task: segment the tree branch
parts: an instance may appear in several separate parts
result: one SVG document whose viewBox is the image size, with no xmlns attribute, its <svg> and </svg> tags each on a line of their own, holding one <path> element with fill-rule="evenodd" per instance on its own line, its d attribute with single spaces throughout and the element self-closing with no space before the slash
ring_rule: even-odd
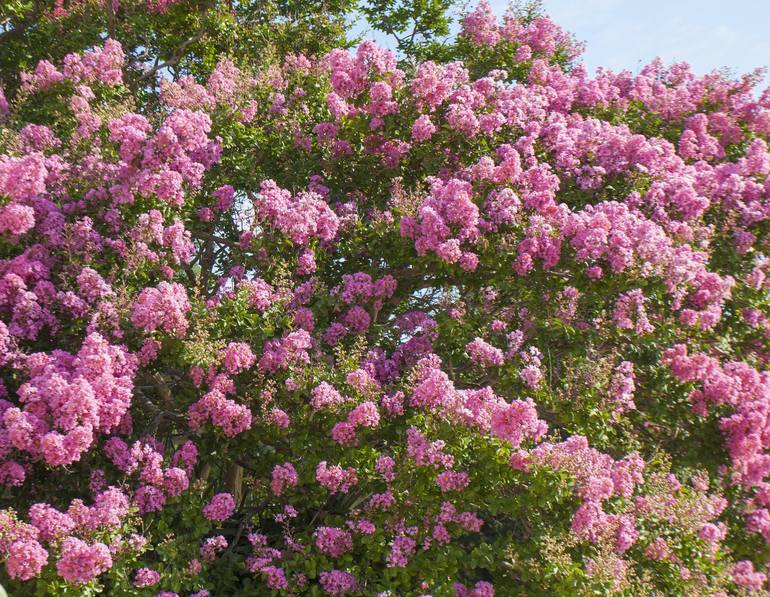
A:
<svg viewBox="0 0 770 597">
<path fill-rule="evenodd" d="M 139 76 L 139 81 L 143 81 L 152 78 L 159 71 L 170 66 L 174 66 L 178 64 L 184 56 L 184 54 L 188 47 L 203 38 L 206 33 L 205 27 L 202 27 L 197 33 L 183 42 L 176 50 L 170 59 L 162 63 L 158 64 L 157 61 L 153 68 Z"/>
</svg>

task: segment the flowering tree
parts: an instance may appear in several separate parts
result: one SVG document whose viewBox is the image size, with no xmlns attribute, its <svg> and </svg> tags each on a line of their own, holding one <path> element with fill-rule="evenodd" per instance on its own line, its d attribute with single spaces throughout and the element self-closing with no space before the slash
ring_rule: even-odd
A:
<svg viewBox="0 0 770 597">
<path fill-rule="evenodd" d="M 64 36 L 63 45 L 83 48 L 10 76 L 0 103 L 0 548 L 2 582 L 12 595 L 213 596 L 224 595 L 712 595 L 767 594 L 770 553 L 770 282 L 767 259 L 770 219 L 770 92 L 756 93 L 757 76 L 695 75 L 686 64 L 651 63 L 637 75 L 600 71 L 592 78 L 579 62 L 580 44 L 531 6 L 498 20 L 485 2 L 463 17 L 458 38 L 440 44 L 433 34 L 446 31 L 445 1 L 369 3 L 382 29 L 397 35 L 402 59 L 368 41 L 351 50 L 302 43 L 304 55 L 288 44 L 255 56 L 248 51 L 254 24 L 231 7 L 218 16 L 201 3 L 110 4 L 104 24 Z M 96 10 L 84 1 L 17 21 L 7 32 L 21 48 L 76 10 Z M 157 33 L 193 18 L 207 21 L 198 40 L 175 46 Z M 331 22 L 349 9 L 339 4 L 324 13 Z M 235 28 L 225 44 L 214 26 Z M 143 48 L 158 58 L 154 66 L 139 59 Z M 102 25 L 116 34 L 97 42 Z"/>
</svg>

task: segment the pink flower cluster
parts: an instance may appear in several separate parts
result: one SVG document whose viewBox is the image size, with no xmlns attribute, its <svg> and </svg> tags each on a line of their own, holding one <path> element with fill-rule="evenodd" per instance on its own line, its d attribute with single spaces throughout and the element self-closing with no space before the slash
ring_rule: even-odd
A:
<svg viewBox="0 0 770 597">
<path fill-rule="evenodd" d="M 329 466 L 326 461 L 320 461 L 316 468 L 316 481 L 332 493 L 348 493 L 358 482 L 358 478 L 354 468 L 348 468 L 344 469 L 339 465 L 335 465 Z"/>
<path fill-rule="evenodd" d="M 497 366 L 501 366 L 504 361 L 504 356 L 503 351 L 486 342 L 482 339 L 477 337 L 466 346 L 466 351 L 473 362 L 486 367 Z"/>
<path fill-rule="evenodd" d="M 30 377 L 17 390 L 23 410 L 4 400 L 0 407 L 2 418 L 0 425 L 7 439 L 3 446 L 2 457 L 6 463 L 22 457 L 44 461 L 51 466 L 60 466 L 76 462 L 93 444 L 97 435 L 111 432 L 121 424 L 130 406 L 136 362 L 123 348 L 111 345 L 100 334 L 94 333 L 87 337 L 76 356 L 59 350 L 52 354 L 38 353 L 26 363 Z M 12 483 L 22 483 L 23 474 Z"/>
<path fill-rule="evenodd" d="M 112 560 L 110 552 L 107 546 L 98 542 L 90 544 L 82 540 L 70 536 L 62 542 L 61 555 L 56 564 L 57 573 L 64 579 L 75 584 L 85 584 L 100 574 L 112 567 Z"/>
<path fill-rule="evenodd" d="M 494 587 L 491 583 L 484 581 L 480 581 L 475 584 L 473 588 L 469 589 L 464 585 L 460 583 L 454 583 L 455 597 L 494 597 L 495 593 Z"/>
<path fill-rule="evenodd" d="M 408 215 L 401 219 L 401 235 L 415 240 L 415 250 L 420 256 L 432 251 L 443 261 L 450 263 L 458 263 L 466 271 L 475 271 L 479 260 L 473 252 L 462 250 L 462 244 L 473 244 L 479 237 L 479 209 L 472 199 L 473 189 L 469 182 L 456 179 L 451 179 L 446 182 L 435 178 L 431 183 L 431 191 L 429 196 L 422 204 L 419 210 L 417 220 Z"/>
<path fill-rule="evenodd" d="M 272 471 L 272 476 L 271 489 L 275 495 L 280 496 L 285 490 L 298 484 L 299 480 L 297 473 L 293 465 L 287 462 L 281 465 L 276 465 Z"/>
<path fill-rule="evenodd" d="M 190 310 L 190 306 L 185 288 L 180 283 L 172 283 L 162 282 L 155 288 L 146 288 L 139 294 L 133 307 L 131 318 L 132 323 L 139 328 L 149 332 L 161 330 L 168 334 L 183 337 L 186 333 L 188 325 L 186 313 Z"/>
<path fill-rule="evenodd" d="M 361 427 L 370 428 L 377 428 L 380 422 L 380 415 L 376 404 L 370 401 L 365 401 L 354 408 L 348 413 L 347 420 L 336 424 L 333 428 L 331 433 L 334 440 L 343 445 L 351 445 L 355 443 L 356 439 L 356 430 Z"/>
<path fill-rule="evenodd" d="M 145 587 L 154 586 L 160 582 L 160 574 L 156 571 L 146 567 L 144 568 L 140 568 L 135 574 L 133 582 L 134 586 L 141 588 Z"/>
<path fill-rule="evenodd" d="M 678 344 L 664 352 L 663 361 L 677 380 L 686 383 L 696 383 L 700 386 L 689 393 L 696 414 L 706 416 L 709 406 L 729 405 L 733 408 L 719 420 L 719 425 L 726 438 L 725 447 L 730 457 L 733 482 L 755 490 L 748 502 L 747 528 L 761 534 L 766 542 L 770 542 L 770 462 L 767 455 L 770 444 L 767 440 L 770 417 L 770 373 L 757 371 L 744 362 L 734 361 L 722 364 L 715 358 L 703 353 L 689 354 L 686 345 Z"/>
<path fill-rule="evenodd" d="M 328 344 L 335 345 L 349 331 L 355 333 L 363 333 L 370 327 L 373 317 L 377 317 L 386 300 L 392 297 L 397 287 L 397 282 L 393 276 L 387 275 L 378 279 L 374 279 L 368 274 L 364 272 L 343 275 L 342 284 L 331 289 L 331 294 L 337 296 L 344 305 L 352 305 L 345 313 L 341 322 L 336 322 L 327 328 L 324 338 Z"/>
<path fill-rule="evenodd" d="M 75 84 L 82 83 L 89 83 L 98 81 L 107 85 L 115 86 L 122 84 L 122 72 L 125 56 L 120 43 L 112 39 L 106 39 L 103 48 L 96 48 L 81 55 L 75 54 L 67 54 L 64 58 L 62 71 L 58 70 L 53 64 L 44 60 L 39 63 L 33 73 L 22 73 L 21 77 L 25 91 L 36 92 L 66 80 Z"/>
<path fill-rule="evenodd" d="M 334 558 L 338 558 L 353 549 L 352 535 L 348 532 L 338 528 L 330 527 L 319 527 L 315 532 L 315 545 L 321 552 Z"/>
<path fill-rule="evenodd" d="M 291 364 L 301 365 L 309 362 L 310 358 L 307 351 L 312 345 L 311 335 L 306 330 L 299 330 L 288 334 L 284 338 L 269 340 L 264 347 L 262 355 L 258 363 L 259 368 L 266 373 L 274 373 L 279 370 L 288 368 Z"/>
<path fill-rule="evenodd" d="M 41 546 L 39 542 L 33 539 L 20 539 L 11 543 L 8 548 L 6 560 L 6 569 L 10 578 L 25 581 L 38 576 L 47 563 L 49 555 L 47 551 Z"/>
<path fill-rule="evenodd" d="M 503 403 L 493 410 L 490 423 L 491 431 L 493 435 L 510 443 L 513 447 L 517 447 L 526 439 L 538 440 L 547 432 L 547 424 L 538 418 L 534 403 L 530 398 L 525 401 L 516 400 L 508 404 Z"/>
<path fill-rule="evenodd" d="M 613 417 L 616 419 L 625 413 L 636 408 L 634 401 L 635 385 L 634 365 L 629 361 L 623 361 L 613 370 L 613 374 L 610 380 L 609 391 Z"/>
<path fill-rule="evenodd" d="M 130 446 L 118 437 L 112 437 L 104 445 L 105 454 L 119 470 L 128 475 L 137 475 L 141 484 L 134 494 L 134 501 L 142 513 L 162 510 L 168 498 L 179 496 L 187 490 L 189 485 L 189 472 L 195 464 L 197 452 L 190 441 L 172 456 L 172 463 L 185 464 L 185 469 L 174 466 L 163 468 L 163 453 L 150 437 L 147 442 L 137 441 Z"/>
<path fill-rule="evenodd" d="M 223 365 L 229 374 L 234 375 L 243 371 L 247 370 L 252 367 L 256 359 L 248 344 L 240 342 L 230 342 L 224 350 L 222 356 Z"/>
<path fill-rule="evenodd" d="M 322 197 L 316 193 L 310 192 L 301 193 L 293 197 L 289 191 L 279 188 L 276 183 L 270 180 L 261 182 L 260 192 L 255 199 L 255 209 L 258 217 L 266 223 L 289 238 L 294 243 L 300 245 L 306 245 L 315 238 L 328 243 L 335 239 L 339 225 L 338 217 L 329 207 Z"/>
<path fill-rule="evenodd" d="M 333 570 L 329 572 L 322 572 L 319 577 L 321 586 L 325 593 L 337 597 L 342 597 L 353 594 L 357 591 L 358 583 L 355 577 L 350 573 L 338 570 Z"/>
<path fill-rule="evenodd" d="M 214 561 L 217 555 L 227 549 L 228 545 L 227 539 L 221 535 L 210 537 L 205 540 L 199 551 L 204 560 L 209 561 Z"/>
<path fill-rule="evenodd" d="M 205 518 L 213 521 L 222 522 L 230 517 L 233 513 L 235 509 L 235 504 L 233 496 L 229 493 L 220 493 L 212 497 L 210 501 L 203 509 L 203 514 Z"/>
<path fill-rule="evenodd" d="M 227 398 L 223 392 L 217 389 L 212 389 L 199 400 L 190 406 L 188 410 L 188 419 L 191 430 L 199 430 L 205 421 L 210 420 L 213 425 L 220 428 L 226 437 L 233 437 L 251 428 L 252 422 L 252 413 L 248 406 Z"/>
<path fill-rule="evenodd" d="M 558 444 L 542 443 L 528 453 L 520 451 L 511 456 L 511 465 L 516 469 L 528 471 L 532 465 L 543 466 L 570 473 L 575 478 L 575 490 L 582 502 L 572 519 L 572 530 L 579 538 L 593 542 L 609 537 L 613 540 L 616 552 L 623 553 L 638 539 L 638 534 L 633 516 L 625 514 L 606 514 L 601 504 L 614 496 L 630 497 L 637 485 L 643 481 L 644 462 L 635 452 L 621 460 L 615 461 L 609 456 L 589 447 L 586 439 L 578 435 Z"/>
<path fill-rule="evenodd" d="M 322 382 L 312 390 L 311 407 L 316 411 L 328 408 L 334 408 L 344 403 L 347 400 L 332 385 L 326 382 Z"/>
</svg>

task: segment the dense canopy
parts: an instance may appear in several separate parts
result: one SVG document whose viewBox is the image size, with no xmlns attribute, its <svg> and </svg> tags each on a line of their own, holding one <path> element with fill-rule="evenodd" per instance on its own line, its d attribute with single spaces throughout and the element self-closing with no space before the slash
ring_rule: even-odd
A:
<svg viewBox="0 0 770 597">
<path fill-rule="evenodd" d="M 770 150 L 770 92 L 756 89 L 761 73 L 696 75 L 687 64 L 652 63 L 635 73 L 585 70 L 579 43 L 532 4 L 495 16 L 485 1 L 461 15 L 445 0 L 233 2 L 181 0 L 17 0 L 0 9 L 0 552 L 0 581 L 11 595 L 178 597 L 289 595 L 377 596 L 768 595 L 770 551 Z M 393 51 L 349 35 L 356 14 L 393 40 Z"/>
</svg>

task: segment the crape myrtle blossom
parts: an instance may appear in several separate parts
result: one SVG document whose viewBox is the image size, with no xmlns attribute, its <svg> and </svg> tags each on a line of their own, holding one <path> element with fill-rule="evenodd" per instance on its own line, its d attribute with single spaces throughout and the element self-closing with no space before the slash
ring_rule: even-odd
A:
<svg viewBox="0 0 770 597">
<path fill-rule="evenodd" d="M 281 44 L 261 62 L 240 54 L 217 58 L 209 35 L 192 42 L 206 60 L 180 59 L 177 78 L 134 86 L 134 68 L 118 41 L 33 65 L 0 98 L 0 519 L 0 564 L 11 592 L 82 595 L 99 592 L 206 596 L 246 585 L 256 594 L 494 595 L 584 593 L 725 595 L 768 590 L 766 549 L 770 536 L 768 228 L 770 197 L 770 95 L 754 91 L 755 80 L 653 62 L 636 73 L 589 72 L 579 63 L 580 45 L 544 14 L 513 10 L 499 20 L 484 1 L 462 16 L 459 35 L 430 60 L 398 61 L 394 53 L 366 40 L 356 48 L 291 55 Z M 148 24 L 186 15 L 182 1 L 147 3 Z M 112 3 L 116 19 L 134 8 Z"/>
<path fill-rule="evenodd" d="M 221 522 L 227 519 L 233 512 L 235 508 L 235 503 L 233 497 L 228 493 L 221 493 L 214 496 L 208 504 L 203 509 L 203 516 L 210 520 Z"/>
</svg>

